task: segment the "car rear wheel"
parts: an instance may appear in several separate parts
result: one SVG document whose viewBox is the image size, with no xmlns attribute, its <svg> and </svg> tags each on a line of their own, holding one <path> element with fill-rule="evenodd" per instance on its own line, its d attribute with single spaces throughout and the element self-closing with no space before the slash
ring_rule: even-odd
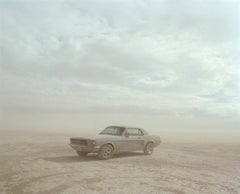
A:
<svg viewBox="0 0 240 194">
<path fill-rule="evenodd" d="M 145 147 L 143 151 L 144 151 L 144 154 L 149 155 L 151 155 L 153 152 L 154 148 L 154 144 L 152 142 L 148 142 Z"/>
<path fill-rule="evenodd" d="M 78 155 L 82 157 L 86 157 L 88 153 L 87 152 L 77 151 L 76 151 Z"/>
<path fill-rule="evenodd" d="M 99 159 L 104 160 L 110 159 L 113 155 L 113 146 L 109 144 L 104 144 L 106 145 L 103 145 L 98 153 L 98 155 Z"/>
</svg>

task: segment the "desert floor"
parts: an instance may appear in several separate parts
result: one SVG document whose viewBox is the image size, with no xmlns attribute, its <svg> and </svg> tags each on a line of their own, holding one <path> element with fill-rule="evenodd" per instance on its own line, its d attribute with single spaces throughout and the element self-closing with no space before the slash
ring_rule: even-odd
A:
<svg viewBox="0 0 240 194">
<path fill-rule="evenodd" d="M 240 143 L 228 142 L 220 143 L 191 141 L 164 141 L 159 147 L 155 149 L 153 155 L 147 157 L 141 153 L 128 153 L 120 154 L 109 160 L 105 161 L 101 161 L 97 159 L 96 155 L 91 155 L 84 159 L 78 157 L 74 151 L 68 145 L 69 138 L 73 134 L 69 133 L 26 132 L 1 131 L 0 142 L 0 193 L 29 193 L 33 194 L 62 193 L 70 194 L 79 193 L 127 193 L 136 194 L 140 193 L 181 194 L 187 193 L 192 194 L 196 193 L 203 194 L 215 194 L 219 193 L 224 194 L 240 194 Z"/>
</svg>

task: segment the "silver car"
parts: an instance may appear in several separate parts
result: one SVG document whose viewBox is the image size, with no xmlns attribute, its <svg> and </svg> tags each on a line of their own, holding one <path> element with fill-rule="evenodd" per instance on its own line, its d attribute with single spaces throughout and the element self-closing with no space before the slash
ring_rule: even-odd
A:
<svg viewBox="0 0 240 194">
<path fill-rule="evenodd" d="M 108 159 L 112 157 L 115 153 L 135 151 L 143 151 L 147 155 L 153 154 L 153 149 L 161 143 L 161 140 L 159 136 L 153 136 L 148 134 L 144 129 L 135 127 L 117 126 L 110 126 L 101 131 L 97 136 L 84 138 L 82 137 L 74 137 L 70 138 L 70 146 L 76 151 L 78 155 L 83 157 L 90 153 L 97 153 L 100 159 Z"/>
</svg>

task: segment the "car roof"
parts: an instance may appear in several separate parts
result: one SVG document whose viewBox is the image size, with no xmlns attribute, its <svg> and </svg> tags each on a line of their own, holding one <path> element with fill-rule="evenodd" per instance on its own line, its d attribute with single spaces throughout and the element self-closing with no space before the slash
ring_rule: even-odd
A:
<svg viewBox="0 0 240 194">
<path fill-rule="evenodd" d="M 107 127 L 116 127 L 129 128 L 134 128 L 143 129 L 143 128 L 132 126 L 128 126 L 116 125 L 112 125 Z"/>
</svg>

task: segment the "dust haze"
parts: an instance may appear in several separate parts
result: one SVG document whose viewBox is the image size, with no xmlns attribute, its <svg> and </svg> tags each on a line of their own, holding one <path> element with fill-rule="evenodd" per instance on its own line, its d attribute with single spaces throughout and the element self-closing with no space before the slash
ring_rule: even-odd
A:
<svg viewBox="0 0 240 194">
<path fill-rule="evenodd" d="M 240 47 L 239 31 L 240 5 L 238 0 L 200 1 L 150 0 L 96 1 L 59 0 L 55 1 L 0 0 L 0 185 L 0 193 L 13 194 L 31 193 L 35 194 L 46 193 L 139 193 L 182 194 L 203 193 L 236 194 L 240 193 L 240 63 L 239 55 Z M 111 160 L 101 161 L 92 153 L 86 158 L 80 158 L 68 145 L 70 137 L 95 135 L 108 125 L 124 125 L 142 127 L 152 134 L 161 136 L 162 144 L 156 148 L 151 156 L 145 156 L 140 152 L 117 154 Z"/>
</svg>

